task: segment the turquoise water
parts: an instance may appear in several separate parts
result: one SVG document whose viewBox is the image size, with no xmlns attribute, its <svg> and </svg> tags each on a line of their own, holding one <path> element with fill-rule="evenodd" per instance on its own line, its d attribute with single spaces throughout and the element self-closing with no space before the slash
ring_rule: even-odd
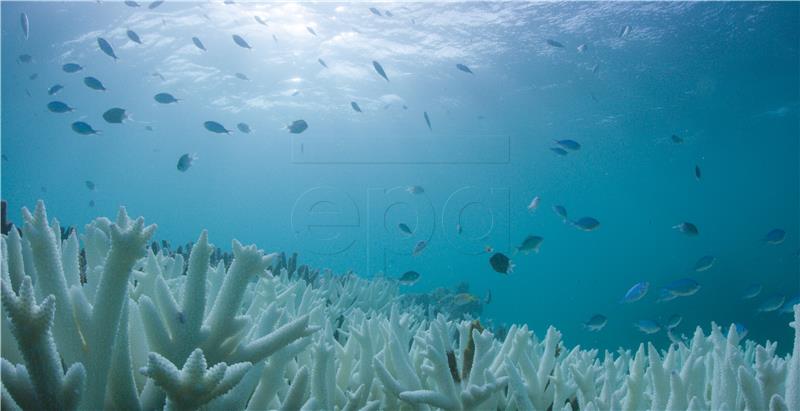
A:
<svg viewBox="0 0 800 411">
<path fill-rule="evenodd" d="M 478 298 L 491 289 L 493 298 L 482 314 L 495 323 L 527 323 L 541 336 L 549 324 L 560 328 L 567 344 L 609 349 L 633 346 L 650 338 L 664 347 L 669 341 L 664 331 L 648 337 L 632 326 L 637 319 L 664 321 L 676 312 L 685 318 L 676 331 L 690 335 L 696 325 L 743 323 L 752 339 L 779 341 L 783 351 L 790 346 L 789 314 L 755 312 L 762 300 L 779 293 L 791 298 L 800 293 L 799 75 L 800 3 L 568 3 L 380 3 L 378 17 L 364 3 L 166 3 L 153 10 L 116 3 L 3 2 L 2 11 L 2 198 L 8 201 L 12 222 L 20 219 L 19 209 L 41 199 L 62 225 L 82 226 L 98 215 L 114 216 L 119 205 L 159 226 L 156 237 L 177 244 L 191 241 L 206 227 L 213 243 L 227 250 L 233 237 L 268 250 L 297 251 L 303 263 L 367 276 L 418 271 L 422 280 L 405 290 L 416 293 L 466 282 Z M 696 295 L 656 304 L 659 287 L 681 277 L 694 278 L 703 286 Z M 573 219 L 588 215 L 600 220 L 600 228 L 587 233 L 561 221 L 550 207 L 563 204 Z M 491 270 L 486 245 L 509 255 L 517 268 L 506 277 Z M 617 301 L 637 281 L 650 281 L 651 291 L 642 301 L 621 306 Z M 515 255 L 512 247 L 530 234 L 544 237 L 539 254 Z M 582 148 L 563 157 L 550 150 L 554 139 L 576 139 Z M 580 325 L 597 312 L 610 318 L 604 330 L 592 334 Z M 108 124 L 101 115 L 111 107 L 123 107 L 131 118 L 122 124 Z M 684 220 L 696 223 L 701 234 L 690 238 L 671 228 Z M 69 127 L 74 121 L 85 121 L 103 133 L 80 136 Z M 782 245 L 764 244 L 763 237 L 775 227 L 787 232 Z M 697 258 L 715 255 L 715 266 L 704 272 L 691 272 Z M 750 283 L 762 283 L 765 291 L 752 301 L 740 297 Z M 187 152 L 199 157 L 185 173 L 176 170 L 178 159 Z M 202 126 L 206 120 L 221 122 L 232 134 L 213 134 Z M 119 59 L 108 57 L 97 46 L 98 35 L 110 41 Z M 76 109 L 67 113 L 50 113 L 46 105 L 55 99 Z M 284 127 L 299 118 L 308 122 L 308 130 L 291 135 Z M 85 75 L 100 79 L 108 91 L 94 91 L 83 84 Z M 159 105 L 152 96 L 167 91 L 182 101 Z M 29 16 L 30 34 L 26 41 L 20 26 L 20 13 Z M 85 69 L 68 75 L 60 66 L 78 62 Z M 242 35 L 253 49 L 237 47 L 231 35 Z M 429 243 L 419 256 L 410 253 L 420 239 Z M 371 61 L 379 61 L 390 81 L 377 75 Z M 526 210 L 534 195 L 542 199 L 536 212 Z M 408 223 L 414 234 L 405 237 L 395 226 Z M 142 45 L 127 39 L 128 28 L 141 36 Z M 203 40 L 206 53 L 191 44 L 193 35 Z M 65 86 L 55 97 L 47 94 L 54 83 Z M 240 121 L 253 128 L 248 135 L 235 128 Z M 420 185 L 425 192 L 410 195 L 405 188 Z M 457 70 L 456 64 L 466 64 L 473 74 Z M 703 171 L 699 181 L 694 177 L 695 164 Z M 356 101 L 363 112 L 354 112 L 349 102 Z"/>
</svg>

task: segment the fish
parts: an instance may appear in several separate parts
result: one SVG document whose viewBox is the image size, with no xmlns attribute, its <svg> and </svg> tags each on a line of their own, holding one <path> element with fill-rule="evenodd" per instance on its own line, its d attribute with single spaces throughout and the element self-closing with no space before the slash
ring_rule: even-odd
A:
<svg viewBox="0 0 800 411">
<path fill-rule="evenodd" d="M 419 273 L 415 271 L 408 271 L 401 275 L 398 281 L 401 285 L 411 286 L 417 283 L 421 277 Z"/>
<path fill-rule="evenodd" d="M 658 303 L 670 301 L 675 299 L 679 296 L 669 290 L 662 287 L 659 291 L 659 295 L 656 301 Z"/>
<path fill-rule="evenodd" d="M 491 303 L 492 301 L 492 294 L 491 290 L 487 290 L 487 292 L 484 298 L 483 303 L 485 305 L 487 305 Z"/>
<path fill-rule="evenodd" d="M 540 236 L 528 235 L 522 242 L 519 246 L 516 247 L 516 252 L 522 252 L 526 254 L 531 252 L 538 253 L 541 245 L 543 241 L 543 237 Z"/>
<path fill-rule="evenodd" d="M 551 46 L 557 48 L 564 48 L 564 45 L 561 43 L 555 40 L 551 39 L 546 39 L 546 43 Z"/>
<path fill-rule="evenodd" d="M 84 68 L 80 65 L 76 63 L 67 63 L 62 66 L 62 70 L 67 73 L 74 73 L 79 71 L 83 69 Z"/>
<path fill-rule="evenodd" d="M 528 212 L 535 212 L 539 205 L 540 201 L 540 197 L 538 196 L 534 196 L 527 208 Z"/>
<path fill-rule="evenodd" d="M 699 272 L 707 271 L 709 269 L 715 264 L 716 257 L 708 255 L 706 255 L 697 260 L 694 266 L 694 271 Z"/>
<path fill-rule="evenodd" d="M 32 73 L 29 77 L 30 80 L 34 80 L 38 78 L 38 73 Z"/>
<path fill-rule="evenodd" d="M 742 297 L 742 299 L 751 299 L 757 297 L 761 292 L 763 288 L 762 284 L 758 284 L 754 283 L 755 284 L 750 284 L 744 291 Z"/>
<path fill-rule="evenodd" d="M 587 321 L 583 323 L 583 326 L 590 331 L 595 332 L 602 330 L 606 325 L 608 320 L 606 316 L 601 314 L 595 314 Z"/>
<path fill-rule="evenodd" d="M 361 113 L 362 111 L 359 105 L 355 101 L 351 101 L 351 106 L 354 111 Z"/>
<path fill-rule="evenodd" d="M 674 331 L 673 329 L 667 329 L 667 334 L 670 341 L 674 344 L 680 344 L 685 343 L 686 339 L 685 335 L 678 336 Z"/>
<path fill-rule="evenodd" d="M 373 14 L 378 16 L 382 16 L 381 12 L 376 8 L 374 7 L 370 7 L 369 9 Z"/>
<path fill-rule="evenodd" d="M 562 156 L 566 156 L 568 153 L 567 151 L 560 147 L 553 147 L 549 149 L 555 153 Z"/>
<path fill-rule="evenodd" d="M 492 255 L 489 260 L 490 266 L 498 273 L 506 275 L 513 272 L 514 266 L 512 262 L 507 256 L 499 252 Z"/>
<path fill-rule="evenodd" d="M 206 47 L 204 45 L 198 37 L 192 37 L 192 41 L 197 48 L 203 51 L 207 51 Z"/>
<path fill-rule="evenodd" d="M 77 133 L 83 135 L 87 135 L 98 134 L 101 132 L 92 128 L 88 123 L 81 121 L 76 121 L 71 124 L 72 130 Z"/>
<path fill-rule="evenodd" d="M 685 140 L 681 137 L 675 134 L 671 134 L 671 139 L 674 143 L 678 144 L 682 144 L 684 141 Z"/>
<path fill-rule="evenodd" d="M 95 90 L 101 91 L 105 91 L 107 90 L 101 81 L 94 77 L 88 76 L 83 79 L 84 84 L 88 87 Z"/>
<path fill-rule="evenodd" d="M 272 36 L 272 37 L 275 43 L 279 42 L 278 41 L 277 37 L 274 33 Z"/>
<path fill-rule="evenodd" d="M 469 67 L 463 64 L 459 63 L 457 65 L 456 63 L 456 68 L 461 71 L 466 73 L 473 74 L 474 74 Z"/>
<path fill-rule="evenodd" d="M 109 42 L 105 39 L 101 37 L 98 37 L 97 40 L 98 45 L 101 51 L 110 57 L 111 57 L 115 60 L 119 59 L 118 58 L 115 53 L 113 48 Z"/>
<path fill-rule="evenodd" d="M 650 283 L 646 281 L 642 281 L 633 285 L 626 293 L 620 301 L 620 303 L 632 303 L 640 300 L 645 297 L 649 290 Z"/>
<path fill-rule="evenodd" d="M 234 74 L 237 78 L 245 81 L 249 81 L 249 77 L 242 73 L 238 72 Z"/>
<path fill-rule="evenodd" d="M 781 308 L 784 304 L 786 299 L 784 295 L 777 294 L 767 299 L 762 301 L 762 302 L 757 309 L 758 312 L 771 312 L 776 311 Z"/>
<path fill-rule="evenodd" d="M 779 312 L 782 313 L 789 314 L 793 313 L 793 307 L 796 305 L 800 304 L 800 295 L 796 295 L 796 296 L 790 299 L 784 303 Z"/>
<path fill-rule="evenodd" d="M 249 125 L 245 123 L 241 122 L 237 124 L 237 128 L 243 133 L 249 134 L 251 131 L 251 129 Z"/>
<path fill-rule="evenodd" d="M 657 333 L 661 330 L 661 326 L 656 322 L 652 320 L 639 320 L 633 324 L 637 328 L 641 331 L 647 334 L 653 334 Z"/>
<path fill-rule="evenodd" d="M 260 24 L 264 26 L 268 26 L 267 22 L 264 20 L 259 16 L 254 16 L 255 21 Z"/>
<path fill-rule="evenodd" d="M 232 37 L 233 41 L 239 46 L 243 48 L 249 49 L 253 49 L 252 48 L 246 40 L 242 37 L 236 34 L 235 33 Z"/>
<path fill-rule="evenodd" d="M 51 102 L 47 104 L 47 106 L 48 110 L 54 113 L 63 113 L 70 112 L 74 110 L 74 108 L 67 105 L 67 104 L 60 101 L 51 101 Z"/>
<path fill-rule="evenodd" d="M 412 256 L 417 256 L 426 248 L 427 244 L 427 242 L 423 240 L 420 240 L 414 247 L 412 251 Z"/>
<path fill-rule="evenodd" d="M 694 172 L 694 173 L 696 180 L 700 181 L 701 179 L 701 170 L 699 166 L 700 165 L 695 165 Z"/>
<path fill-rule="evenodd" d="M 581 230 L 586 231 L 592 231 L 596 229 L 600 226 L 600 222 L 596 219 L 592 217 L 584 217 L 572 222 L 573 226 Z"/>
<path fill-rule="evenodd" d="M 94 182 L 90 180 L 86 180 L 85 183 L 85 185 L 89 190 L 94 191 L 96 187 L 95 183 Z"/>
<path fill-rule="evenodd" d="M 698 292 L 701 287 L 698 282 L 690 278 L 680 278 L 682 279 L 675 280 L 662 287 L 668 290 L 676 296 L 685 297 L 693 295 Z"/>
<path fill-rule="evenodd" d="M 319 65 L 320 63 L 324 68 L 328 68 L 328 67 L 326 63 L 322 58 L 318 58 Z"/>
<path fill-rule="evenodd" d="M 666 326 L 668 329 L 672 329 L 677 327 L 682 321 L 683 317 L 682 316 L 677 314 L 672 314 L 667 321 Z"/>
<path fill-rule="evenodd" d="M 149 131 L 153 131 L 153 127 L 148 125 L 146 127 L 145 125 L 145 130 Z"/>
<path fill-rule="evenodd" d="M 174 96 L 169 93 L 163 92 L 159 93 L 154 96 L 154 100 L 159 103 L 164 104 L 176 103 L 180 101 L 181 100 L 174 97 Z"/>
<path fill-rule="evenodd" d="M 632 28 L 630 25 L 626 25 L 620 30 L 618 38 L 621 38 L 626 36 L 631 32 Z"/>
<path fill-rule="evenodd" d="M 749 331 L 746 326 L 740 323 L 737 322 L 733 324 L 737 336 L 741 339 L 745 338 L 749 332 Z"/>
<path fill-rule="evenodd" d="M 152 2 L 148 5 L 148 9 L 152 10 L 158 7 L 165 2 L 163 1 L 165 0 L 157 0 Z"/>
<path fill-rule="evenodd" d="M 4 155 L 6 154 L 1 154 L 3 155 L 0 155 L 1 156 L 3 161 L 7 161 L 9 160 L 8 156 Z"/>
<path fill-rule="evenodd" d="M 309 33 L 315 36 L 317 36 L 317 34 L 314 29 L 309 26 L 306 27 L 306 28 Z"/>
<path fill-rule="evenodd" d="M 463 228 L 461 224 L 459 223 L 460 224 L 456 224 L 456 231 L 458 235 L 462 234 L 463 230 Z"/>
<path fill-rule="evenodd" d="M 568 218 L 568 214 L 566 209 L 564 206 L 560 205 L 554 205 L 552 208 L 555 213 L 561 218 L 563 219 L 563 222 L 567 222 Z"/>
<path fill-rule="evenodd" d="M 479 299 L 473 295 L 468 293 L 459 293 L 454 296 L 454 301 L 455 305 L 460 306 L 461 306 L 475 302 L 480 300 Z"/>
<path fill-rule="evenodd" d="M 429 116 L 427 112 L 424 112 L 424 118 L 427 125 L 430 131 L 432 131 L 431 121 L 430 120 Z"/>
<path fill-rule="evenodd" d="M 226 129 L 223 125 L 215 121 L 205 121 L 204 124 L 205 129 L 211 132 L 221 134 L 221 133 L 230 134 L 231 132 L 232 131 Z"/>
<path fill-rule="evenodd" d="M 387 10 L 385 10 L 384 13 L 387 17 L 393 17 L 393 13 L 391 11 Z"/>
<path fill-rule="evenodd" d="M 778 245 L 784 242 L 786 234 L 785 230 L 778 228 L 776 228 L 771 230 L 764 236 L 763 241 L 768 244 L 773 245 Z"/>
<path fill-rule="evenodd" d="M 178 161 L 177 165 L 177 169 L 182 172 L 186 171 L 192 166 L 194 161 L 198 159 L 196 152 L 191 154 L 187 153 L 181 156 Z"/>
<path fill-rule="evenodd" d="M 373 61 L 373 66 L 375 71 L 388 82 L 389 80 L 387 74 L 386 74 L 384 69 L 380 63 L 376 61 Z"/>
<path fill-rule="evenodd" d="M 22 63 L 30 63 L 32 60 L 32 56 L 29 54 L 22 54 L 18 56 L 18 61 L 20 61 Z"/>
<path fill-rule="evenodd" d="M 93 207 L 95 206 L 95 202 L 94 200 L 90 200 L 88 204 L 89 207 Z"/>
<path fill-rule="evenodd" d="M 29 39 L 30 26 L 29 19 L 26 13 L 22 12 L 20 16 L 20 23 L 24 38 L 27 40 Z"/>
<path fill-rule="evenodd" d="M 128 0 L 124 1 L 124 4 L 130 7 L 136 8 L 141 6 L 140 5 L 138 2 L 131 0 Z"/>
<path fill-rule="evenodd" d="M 408 235 L 412 235 L 412 231 L 409 227 L 409 226 L 404 223 L 399 223 L 398 226 L 399 230 Z"/>
<path fill-rule="evenodd" d="M 405 191 L 409 193 L 410 194 L 420 194 L 424 193 L 424 188 L 420 186 L 413 185 L 411 186 L 406 187 Z"/>
<path fill-rule="evenodd" d="M 696 236 L 699 234 L 699 230 L 695 224 L 688 222 L 683 222 L 671 227 L 688 236 Z"/>
<path fill-rule="evenodd" d="M 59 84 L 55 84 L 48 89 L 48 95 L 54 95 L 64 88 L 63 86 Z"/>
<path fill-rule="evenodd" d="M 121 124 L 124 120 L 128 118 L 126 111 L 122 108 L 112 108 L 106 111 L 103 115 L 103 119 L 109 123 L 116 124 Z"/>
<path fill-rule="evenodd" d="M 577 48 L 576 48 L 579 53 L 584 53 L 588 48 L 587 44 L 584 43 L 579 45 L 578 44 Z"/>
<path fill-rule="evenodd" d="M 591 70 L 593 75 L 597 75 L 599 73 L 600 65 L 599 63 L 595 63 L 592 67 L 592 69 Z"/>
<path fill-rule="evenodd" d="M 300 119 L 294 121 L 290 124 L 286 126 L 287 129 L 290 133 L 295 134 L 299 134 L 303 132 L 308 128 L 308 123 L 304 120 Z"/>
<path fill-rule="evenodd" d="M 564 148 L 572 151 L 576 151 L 580 150 L 581 146 L 577 141 L 572 140 L 568 139 L 563 139 L 565 140 L 554 140 L 555 143 Z"/>
<path fill-rule="evenodd" d="M 142 44 L 142 42 L 138 34 L 135 32 L 129 29 L 128 29 L 126 33 L 128 38 L 132 41 L 138 44 Z"/>
</svg>

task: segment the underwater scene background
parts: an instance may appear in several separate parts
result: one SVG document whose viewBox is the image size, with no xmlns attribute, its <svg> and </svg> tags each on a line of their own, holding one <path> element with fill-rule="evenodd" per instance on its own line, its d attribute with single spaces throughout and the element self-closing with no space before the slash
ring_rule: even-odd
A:
<svg viewBox="0 0 800 411">
<path fill-rule="evenodd" d="M 42 198 L 63 226 L 81 227 L 99 215 L 113 217 L 120 205 L 158 225 L 156 239 L 184 245 L 207 227 L 211 242 L 228 251 L 232 238 L 271 251 L 297 252 L 304 264 L 343 273 L 396 278 L 413 269 L 421 278 L 402 292 L 423 293 L 468 283 L 468 292 L 483 302 L 481 318 L 494 324 L 526 323 L 541 336 L 548 325 L 558 326 L 569 344 L 602 349 L 631 348 L 648 339 L 663 349 L 670 341 L 664 329 L 649 336 L 633 326 L 643 318 L 665 324 L 674 313 L 684 317 L 675 332 L 690 335 L 696 325 L 741 323 L 754 341 L 779 341 L 778 352 L 791 350 L 790 304 L 800 293 L 799 195 L 800 5 L 796 3 L 334 3 L 166 2 L 155 8 L 112 2 L 2 2 L 2 192 L 12 222 L 20 222 L 19 210 Z M 692 295 L 657 303 L 660 288 L 682 278 L 692 278 L 702 287 Z M 488 260 L 495 251 L 506 254 L 516 267 L 507 276 L 494 271 Z M 649 281 L 650 292 L 639 302 L 619 304 L 631 285 Z M 529 234 L 543 237 L 539 252 L 515 253 L 515 249 Z M 786 300 L 781 310 L 758 313 L 759 306 L 778 294 Z M 598 313 L 609 319 L 600 332 L 588 331 L 582 324 Z M 125 109 L 122 123 L 109 123 L 102 114 L 114 107 Z M 700 234 L 691 237 L 673 227 L 685 221 L 695 224 Z M 714 256 L 713 266 L 699 273 L 693 268 L 702 256 Z M 573 223 L 587 215 L 601 224 L 589 231 Z M 82 135 L 70 125 L 85 122 L 99 133 Z M 753 283 L 764 287 L 756 298 L 741 298 Z M 180 101 L 164 105 L 153 96 L 167 92 Z M 197 155 L 188 168 L 176 166 L 183 154 Z M 87 75 L 99 79 L 105 92 L 84 84 Z M 215 133 L 203 124 L 216 121 L 231 133 Z M 106 38 L 116 58 L 100 49 L 97 37 Z M 780 241 L 767 241 L 774 228 L 786 232 Z M 552 210 L 557 204 L 568 210 L 567 222 Z M 47 106 L 53 100 L 69 106 L 60 113 Z M 29 21 L 28 39 L 19 22 L 23 12 Z M 305 121 L 308 129 L 293 132 L 297 119 Z M 412 252 L 421 240 L 428 245 L 415 256 Z M 70 62 L 81 66 L 77 72 L 64 72 Z"/>
</svg>

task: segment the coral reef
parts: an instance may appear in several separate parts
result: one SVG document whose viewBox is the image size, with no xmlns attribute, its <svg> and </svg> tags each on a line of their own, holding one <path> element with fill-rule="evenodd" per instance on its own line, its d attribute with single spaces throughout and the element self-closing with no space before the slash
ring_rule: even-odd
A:
<svg viewBox="0 0 800 411">
<path fill-rule="evenodd" d="M 2 409 L 15 410 L 125 409 L 130 410 L 267 410 L 432 410 L 577 410 L 800 410 L 800 305 L 794 306 L 794 348 L 790 355 L 776 356 L 776 344 L 741 341 L 733 325 L 727 332 L 713 323 L 707 336 L 699 327 L 687 343 L 680 342 L 660 351 L 650 344 L 614 353 L 565 346 L 560 333 L 551 326 L 541 340 L 525 326 L 512 325 L 501 340 L 477 321 L 454 319 L 399 294 L 397 281 L 384 278 L 364 279 L 352 274 L 336 275 L 297 264 L 297 255 L 267 254 L 255 247 L 234 243 L 227 259 L 210 242 L 206 231 L 182 252 L 171 252 L 168 246 L 149 245 L 156 226 L 146 226 L 142 218 L 132 220 L 122 208 L 114 221 L 101 217 L 86 225 L 79 239 L 77 230 L 66 230 L 64 240 L 58 220 L 49 221 L 41 201 L 33 213 L 23 209 L 24 227 L 2 236 Z"/>
</svg>

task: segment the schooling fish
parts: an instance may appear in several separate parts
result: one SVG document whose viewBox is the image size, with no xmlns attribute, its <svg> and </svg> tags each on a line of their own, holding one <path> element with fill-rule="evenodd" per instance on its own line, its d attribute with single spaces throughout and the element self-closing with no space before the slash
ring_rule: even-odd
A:
<svg viewBox="0 0 800 411">
<path fill-rule="evenodd" d="M 204 124 L 205 129 L 211 132 L 221 134 L 221 133 L 230 134 L 231 132 L 232 131 L 226 129 L 223 125 L 215 121 L 205 121 Z"/>
<path fill-rule="evenodd" d="M 111 44 L 105 39 L 101 37 L 98 37 L 97 40 L 98 45 L 102 52 L 111 57 L 115 60 L 118 59 Z"/>
<path fill-rule="evenodd" d="M 621 303 L 632 303 L 641 300 L 647 293 L 649 289 L 650 283 L 646 281 L 642 281 L 632 286 L 626 293 L 620 302 Z"/>
<path fill-rule="evenodd" d="M 780 310 L 780 313 L 791 314 L 793 311 L 793 307 L 796 305 L 800 304 L 800 295 L 796 295 L 796 296 L 792 298 L 784 303 Z"/>
<path fill-rule="evenodd" d="M 714 256 L 707 255 L 702 257 L 698 259 L 694 266 L 694 271 L 698 272 L 702 272 L 707 270 L 711 268 L 714 264 L 716 259 Z"/>
<path fill-rule="evenodd" d="M 140 5 L 138 2 L 131 0 L 127 0 L 123 2 L 125 3 L 124 4 L 130 7 L 135 8 L 140 7 Z"/>
<path fill-rule="evenodd" d="M 408 235 L 412 235 L 412 231 L 409 226 L 404 223 L 399 223 L 398 226 L 399 230 Z"/>
<path fill-rule="evenodd" d="M 674 315 L 670 316 L 666 324 L 667 329 L 672 329 L 677 327 L 682 321 L 683 317 L 682 316 L 677 314 L 672 314 Z"/>
<path fill-rule="evenodd" d="M 237 128 L 243 133 L 249 134 L 251 131 L 251 129 L 249 125 L 245 123 L 242 122 L 237 124 Z"/>
<path fill-rule="evenodd" d="M 662 287 L 659 291 L 659 295 L 656 301 L 658 303 L 670 301 L 675 299 L 679 296 L 669 290 Z"/>
<path fill-rule="evenodd" d="M 142 44 L 142 42 L 138 34 L 135 32 L 129 29 L 128 29 L 126 33 L 128 38 L 132 41 L 138 44 Z"/>
<path fill-rule="evenodd" d="M 756 283 L 749 285 L 744 291 L 743 295 L 742 296 L 743 299 L 750 299 L 754 298 L 760 294 L 763 288 L 764 287 L 760 284 L 754 284 Z"/>
<path fill-rule="evenodd" d="M 207 51 L 206 47 L 204 45 L 198 37 L 192 37 L 192 41 L 197 48 L 203 51 Z"/>
<path fill-rule="evenodd" d="M 391 11 L 387 10 L 384 11 L 384 12 L 387 17 L 393 17 L 393 13 Z"/>
<path fill-rule="evenodd" d="M 318 61 L 324 68 L 328 68 L 327 64 L 326 63 L 323 59 L 319 58 L 318 57 Z"/>
<path fill-rule="evenodd" d="M 249 81 L 249 77 L 242 73 L 238 72 L 234 74 L 237 78 L 242 80 Z"/>
<path fill-rule="evenodd" d="M 197 154 L 192 154 L 186 153 L 181 156 L 178 161 L 177 165 L 177 169 L 182 172 L 186 171 L 192 166 L 194 161 L 198 159 Z"/>
<path fill-rule="evenodd" d="M 117 124 L 121 124 L 124 120 L 128 118 L 125 110 L 121 108 L 112 108 L 103 113 L 103 117 L 108 123 Z"/>
<path fill-rule="evenodd" d="M 583 323 L 583 326 L 590 331 L 596 332 L 602 330 L 606 325 L 608 320 L 606 316 L 601 314 L 594 314 L 587 322 Z"/>
<path fill-rule="evenodd" d="M 48 110 L 54 113 L 64 113 L 73 111 L 75 109 L 60 101 L 53 101 L 47 104 L 47 106 Z"/>
<path fill-rule="evenodd" d="M 76 63 L 67 63 L 62 66 L 62 70 L 67 73 L 74 73 L 79 71 L 83 69 L 84 68 L 80 65 Z"/>
<path fill-rule="evenodd" d="M 181 100 L 174 97 L 174 96 L 168 93 L 162 92 L 163 93 L 159 93 L 154 96 L 154 100 L 158 102 L 158 103 L 165 104 L 176 103 L 180 101 Z"/>
<path fill-rule="evenodd" d="M 620 38 L 627 36 L 631 31 L 632 29 L 630 25 L 626 25 L 620 30 L 619 35 Z"/>
<path fill-rule="evenodd" d="M 94 200 L 90 200 L 88 204 L 89 207 L 93 207 L 95 206 L 95 202 Z"/>
<path fill-rule="evenodd" d="M 252 48 L 241 36 L 234 34 L 233 36 L 232 34 L 233 41 L 239 46 L 243 48 L 249 49 L 253 49 Z"/>
<path fill-rule="evenodd" d="M 88 76 L 83 79 L 84 84 L 88 87 L 95 90 L 102 91 L 106 91 L 106 89 L 103 84 L 100 80 L 94 77 Z"/>
<path fill-rule="evenodd" d="M 431 132 L 432 130 L 432 128 L 429 116 L 427 112 L 424 112 L 424 118 L 428 127 Z"/>
<path fill-rule="evenodd" d="M 294 121 L 290 124 L 286 126 L 287 129 L 290 133 L 295 134 L 299 134 L 303 132 L 308 128 L 308 124 L 305 120 L 299 119 L 301 120 L 296 120 Z"/>
<path fill-rule="evenodd" d="M 374 7 L 370 7 L 369 9 L 373 14 L 378 16 L 382 16 L 381 12 L 376 8 Z"/>
<path fill-rule="evenodd" d="M 693 295 L 698 292 L 701 287 L 698 282 L 690 278 L 683 278 L 671 282 L 662 288 L 664 288 L 668 290 L 672 293 L 677 296 L 684 297 Z"/>
<path fill-rule="evenodd" d="M 650 320 L 640 320 L 633 324 L 637 328 L 641 331 L 647 334 L 655 334 L 661 330 L 661 326 L 657 322 Z"/>
<path fill-rule="evenodd" d="M 695 165 L 694 172 L 694 173 L 696 180 L 700 181 L 701 177 L 701 170 L 699 166 L 700 165 Z"/>
<path fill-rule="evenodd" d="M 555 213 L 566 223 L 568 218 L 568 216 L 567 211 L 565 207 L 561 205 L 554 205 L 552 208 Z"/>
<path fill-rule="evenodd" d="M 90 180 L 86 180 L 85 183 L 85 185 L 89 190 L 94 191 L 96 187 L 95 183 L 94 182 Z"/>
<path fill-rule="evenodd" d="M 551 151 L 561 156 L 565 156 L 569 153 L 567 151 L 560 147 L 554 147 L 550 148 Z"/>
<path fill-rule="evenodd" d="M 362 111 L 360 107 L 355 101 L 351 101 L 351 106 L 354 111 L 361 113 Z"/>
<path fill-rule="evenodd" d="M 564 148 L 569 150 L 574 151 L 580 150 L 581 146 L 577 141 L 572 140 L 568 139 L 563 139 L 565 140 L 554 140 L 555 143 Z"/>
<path fill-rule="evenodd" d="M 588 48 L 587 44 L 584 43 L 577 46 L 577 51 L 580 53 L 584 53 Z"/>
<path fill-rule="evenodd" d="M 498 273 L 506 275 L 513 272 L 514 266 L 512 262 L 508 257 L 501 253 L 495 253 L 490 258 L 489 262 L 492 268 Z"/>
<path fill-rule="evenodd" d="M 692 223 L 688 222 L 683 222 L 671 227 L 677 230 L 688 236 L 697 236 L 699 233 L 697 226 Z"/>
<path fill-rule="evenodd" d="M 27 14 L 23 12 L 20 16 L 20 22 L 23 34 L 26 41 L 29 37 L 30 26 L 29 21 Z"/>
<path fill-rule="evenodd" d="M 54 95 L 64 88 L 63 86 L 59 84 L 56 84 L 54 85 L 48 89 L 48 95 Z"/>
<path fill-rule="evenodd" d="M 773 245 L 778 245 L 784 242 L 786 234 L 784 230 L 779 228 L 775 228 L 768 232 L 765 236 L 763 240 L 765 243 Z"/>
<path fill-rule="evenodd" d="M 420 254 L 426 247 L 427 246 L 427 242 L 423 240 L 422 240 L 417 243 L 412 251 L 412 256 L 416 256 Z"/>
<path fill-rule="evenodd" d="M 516 247 L 516 252 L 522 252 L 526 254 L 531 252 L 538 253 L 541 245 L 543 241 L 543 237 L 539 236 L 529 235 L 524 239 L 520 245 Z"/>
<path fill-rule="evenodd" d="M 401 285 L 409 286 L 413 285 L 418 282 L 420 278 L 420 274 L 415 271 L 406 271 L 398 280 Z"/>
<path fill-rule="evenodd" d="M 420 186 L 413 185 L 411 186 L 406 187 L 405 191 L 409 193 L 410 194 L 420 194 L 424 193 L 424 188 Z"/>
<path fill-rule="evenodd" d="M 255 21 L 260 24 L 264 26 L 268 26 L 267 22 L 264 20 L 259 16 L 254 16 Z"/>
<path fill-rule="evenodd" d="M 28 54 L 22 54 L 18 56 L 18 60 L 22 63 L 28 63 L 32 62 L 32 56 Z"/>
<path fill-rule="evenodd" d="M 527 208 L 528 212 L 535 212 L 538 207 L 540 202 L 540 198 L 539 196 L 535 196 L 531 201 Z"/>
<path fill-rule="evenodd" d="M 749 332 L 747 328 L 742 324 L 737 322 L 733 324 L 737 335 L 739 339 L 743 339 L 748 333 Z"/>
<path fill-rule="evenodd" d="M 775 295 L 767 299 L 762 302 L 757 309 L 758 312 L 772 312 L 777 310 L 783 306 L 786 300 L 785 296 L 781 295 Z"/>
<path fill-rule="evenodd" d="M 387 75 L 384 70 L 384 69 L 380 63 L 376 61 L 373 61 L 373 66 L 375 71 L 388 82 L 389 80 Z"/>
<path fill-rule="evenodd" d="M 592 217 L 583 217 L 571 223 L 577 228 L 584 231 L 592 231 L 596 229 L 600 226 L 600 222 L 596 219 Z"/>
<path fill-rule="evenodd" d="M 546 43 L 551 46 L 553 47 L 560 48 L 564 48 L 564 45 L 561 43 L 555 40 L 551 39 L 546 39 Z"/>
<path fill-rule="evenodd" d="M 678 144 L 682 144 L 684 141 L 685 140 L 681 137 L 677 135 L 673 134 L 672 136 L 671 134 L 671 139 L 674 143 Z"/>
<path fill-rule="evenodd" d="M 461 306 L 478 301 L 479 301 L 479 299 L 473 295 L 468 293 L 459 293 L 454 296 L 454 301 L 455 305 L 460 306 Z"/>
<path fill-rule="evenodd" d="M 165 2 L 163 1 L 165 0 L 157 0 L 152 2 L 148 5 L 148 9 L 154 9 L 158 7 Z"/>
<path fill-rule="evenodd" d="M 456 63 L 456 68 L 461 71 L 466 73 L 473 74 L 474 74 L 469 67 L 463 64 L 459 63 L 457 65 Z"/>
<path fill-rule="evenodd" d="M 84 135 L 89 135 L 101 133 L 99 130 L 94 130 L 88 123 L 81 121 L 77 121 L 72 123 L 71 127 L 73 131 L 79 134 Z"/>
<path fill-rule="evenodd" d="M 315 36 L 317 36 L 317 34 L 314 30 L 314 29 L 309 26 L 306 27 L 306 28 L 308 32 Z"/>
</svg>

